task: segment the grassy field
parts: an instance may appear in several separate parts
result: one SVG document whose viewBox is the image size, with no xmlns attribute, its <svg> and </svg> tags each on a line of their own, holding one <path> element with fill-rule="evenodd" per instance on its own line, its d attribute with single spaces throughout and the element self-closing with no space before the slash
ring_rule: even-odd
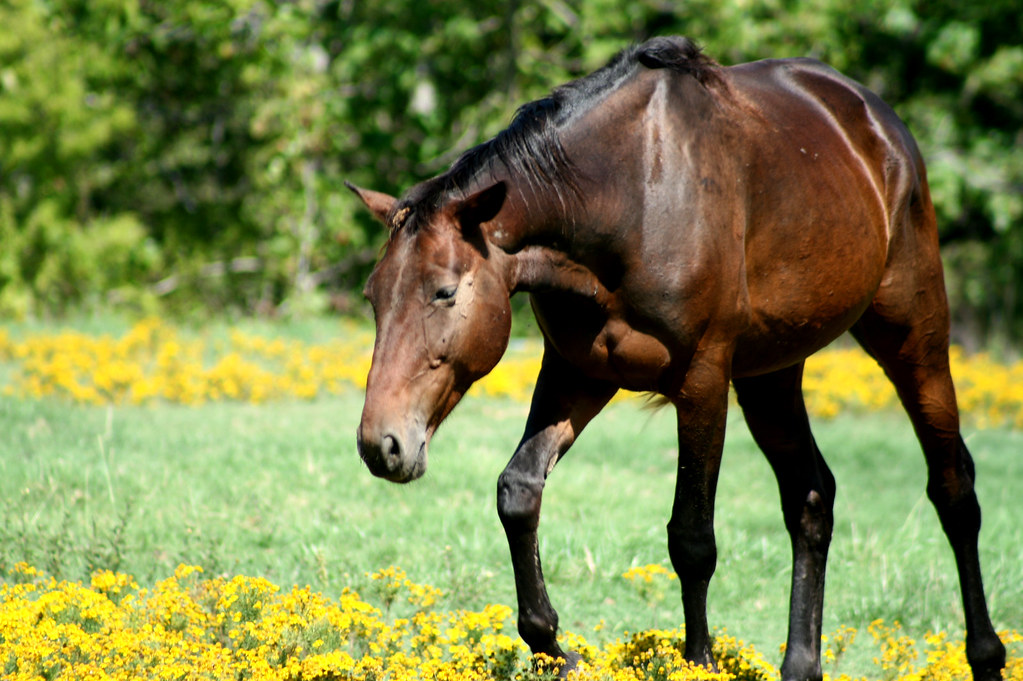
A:
<svg viewBox="0 0 1023 681">
<path fill-rule="evenodd" d="M 373 478 L 360 463 L 353 443 L 362 397 L 356 390 L 347 395 L 258 405 L 214 402 L 198 408 L 163 404 L 106 407 L 70 406 L 61 400 L 1 400 L 0 412 L 0 572 L 23 560 L 59 578 L 86 579 L 93 569 L 108 568 L 132 574 L 144 585 L 168 576 L 180 562 L 202 566 L 207 574 L 262 576 L 280 585 L 306 584 L 331 596 L 346 587 L 372 591 L 367 573 L 395 563 L 413 580 L 443 589 L 442 607 L 478 609 L 489 603 L 515 604 L 507 549 L 494 506 L 495 482 L 520 435 L 527 408 L 519 402 L 469 396 L 442 428 L 432 444 L 428 474 L 414 485 L 398 486 Z M 549 479 L 541 525 L 541 549 L 552 598 L 562 617 L 562 627 L 599 642 L 651 627 L 674 627 L 682 618 L 676 583 L 658 579 L 642 592 L 621 574 L 631 567 L 667 562 L 664 525 L 670 510 L 674 465 L 674 418 L 670 411 L 651 412 L 629 402 L 611 405 L 592 425 Z M 876 618 L 901 621 L 908 635 L 917 637 L 930 630 L 961 634 L 961 611 L 952 557 L 924 492 L 925 469 L 912 433 L 901 413 L 846 414 L 816 425 L 814 433 L 839 482 L 824 630 L 850 625 L 862 631 Z M 717 507 L 719 562 L 710 597 L 711 623 L 754 645 L 775 662 L 784 637 L 789 577 L 789 549 L 770 472 L 736 413 L 731 414 Z M 1023 620 L 1023 456 L 1023 432 L 991 428 L 966 433 L 976 460 L 984 521 L 980 548 L 995 627 L 1019 629 Z M 840 670 L 852 674 L 872 672 L 871 653 L 854 649 Z"/>
</svg>

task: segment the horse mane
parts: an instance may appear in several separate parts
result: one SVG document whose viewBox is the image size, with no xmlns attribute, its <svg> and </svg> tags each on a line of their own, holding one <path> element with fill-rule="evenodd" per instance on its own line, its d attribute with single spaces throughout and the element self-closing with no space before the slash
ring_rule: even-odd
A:
<svg viewBox="0 0 1023 681">
<path fill-rule="evenodd" d="M 494 166 L 498 161 L 520 177 L 536 192 L 554 191 L 563 204 L 579 196 L 576 168 L 560 143 L 559 129 L 575 117 L 584 113 L 635 73 L 640 66 L 652 69 L 667 69 L 692 76 L 703 83 L 713 72 L 716 62 L 702 53 L 701 48 L 688 37 L 656 37 L 642 44 L 634 45 L 619 52 L 603 67 L 585 76 L 557 87 L 546 97 L 525 104 L 518 109 L 510 125 L 490 140 L 465 151 L 446 172 L 413 187 L 395 206 L 388 221 L 393 232 L 402 229 L 416 231 L 427 223 L 431 214 L 453 196 L 464 194 L 481 175 L 492 173 Z"/>
<path fill-rule="evenodd" d="M 681 73 L 692 74 L 699 82 L 706 82 L 718 65 L 713 59 L 703 53 L 702 48 L 694 41 L 686 37 L 655 37 L 637 48 L 636 58 L 642 65 L 652 69 L 665 68 Z"/>
</svg>

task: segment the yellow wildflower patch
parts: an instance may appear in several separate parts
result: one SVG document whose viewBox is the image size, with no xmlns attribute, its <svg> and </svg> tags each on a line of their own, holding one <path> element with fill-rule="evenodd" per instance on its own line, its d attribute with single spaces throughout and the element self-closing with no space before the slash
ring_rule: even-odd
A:
<svg viewBox="0 0 1023 681">
<path fill-rule="evenodd" d="M 204 578 L 199 569 L 183 566 L 151 589 L 141 588 L 131 576 L 105 571 L 94 573 L 90 585 L 55 580 L 28 565 L 18 565 L 9 575 L 12 581 L 0 585 L 0 659 L 5 679 L 239 679 L 286 681 L 328 679 L 415 681 L 422 679 L 525 681 L 554 678 L 560 662 L 543 656 L 531 657 L 519 638 L 505 633 L 513 612 L 507 606 L 491 605 L 480 611 L 439 612 L 421 601 L 416 594 L 439 592 L 431 586 L 413 584 L 398 567 L 371 574 L 372 581 L 393 586 L 415 607 L 412 616 L 393 619 L 348 589 L 336 600 L 297 586 L 286 591 L 266 580 L 244 576 Z M 570 632 L 562 637 L 562 645 L 582 656 L 581 664 L 569 679 L 616 681 L 764 681 L 777 677 L 777 671 L 760 653 L 725 633 L 719 633 L 713 646 L 718 672 L 692 666 L 683 659 L 684 630 L 649 630 L 597 646 Z M 878 679 L 968 679 L 963 643 L 937 633 L 918 643 L 901 634 L 898 624 L 872 623 L 869 629 L 878 647 Z M 1011 652 L 1005 679 L 1023 681 L 1023 660 Z M 831 639 L 844 647 L 856 633 L 844 627 Z M 1002 637 L 1014 652 L 1023 640 L 1017 632 L 1006 632 Z"/>
<path fill-rule="evenodd" d="M 7 330 L 0 330 L 0 362 L 11 369 L 3 394 L 22 397 L 57 397 L 84 404 L 144 404 L 157 401 L 195 405 L 220 400 L 259 403 L 284 399 L 309 399 L 364 388 L 371 360 L 372 332 L 352 323 L 338 323 L 337 340 L 316 344 L 296 340 L 270 339 L 235 329 L 219 340 L 186 334 L 157 318 L 142 320 L 120 337 L 65 331 L 13 337 Z M 847 409 L 884 409 L 898 404 L 895 392 L 874 360 L 857 348 L 826 349 L 808 359 L 804 375 L 804 392 L 809 413 L 820 418 L 830 418 Z M 951 359 L 961 410 L 975 426 L 1023 426 L 1023 362 L 998 363 L 988 354 L 968 355 L 953 347 Z M 538 340 L 517 340 L 500 364 L 473 389 L 479 394 L 528 402 L 539 369 L 542 346 Z"/>
</svg>

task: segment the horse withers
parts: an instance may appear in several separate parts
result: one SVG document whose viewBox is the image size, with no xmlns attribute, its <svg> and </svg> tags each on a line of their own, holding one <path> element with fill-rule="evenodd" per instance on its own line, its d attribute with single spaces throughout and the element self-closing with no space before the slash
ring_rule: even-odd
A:
<svg viewBox="0 0 1023 681">
<path fill-rule="evenodd" d="M 360 455 L 374 475 L 405 483 L 425 473 L 429 438 L 474 381 L 493 369 L 509 342 L 511 294 L 527 291 L 544 340 L 544 355 L 522 441 L 498 480 L 497 506 L 510 547 L 517 592 L 519 632 L 533 651 L 575 662 L 556 642 L 558 620 L 544 585 L 536 534 L 545 479 L 582 430 L 620 388 L 655 393 L 677 410 L 678 466 L 674 504 L 667 527 L 669 556 L 682 584 L 686 659 L 713 667 L 706 611 L 707 589 L 716 564 L 713 509 L 731 382 L 752 434 L 774 469 L 793 552 L 790 612 L 782 678 L 819 679 L 825 566 L 833 525 L 834 479 L 812 437 L 801 390 L 804 359 L 847 330 L 885 368 L 914 426 L 928 465 L 927 491 L 955 554 L 965 612 L 967 655 L 977 681 L 1000 679 L 1006 653 L 988 617 L 978 556 L 980 516 L 971 457 L 963 441 L 948 359 L 949 318 L 933 208 L 919 150 L 897 115 L 869 90 L 814 60 L 770 60 L 722 68 L 685 38 L 657 38 L 619 53 L 607 66 L 521 108 L 507 130 L 462 155 L 447 172 L 415 186 L 400 198 L 349 186 L 391 231 L 384 253 L 365 286 L 378 330 L 357 439 Z"/>
</svg>

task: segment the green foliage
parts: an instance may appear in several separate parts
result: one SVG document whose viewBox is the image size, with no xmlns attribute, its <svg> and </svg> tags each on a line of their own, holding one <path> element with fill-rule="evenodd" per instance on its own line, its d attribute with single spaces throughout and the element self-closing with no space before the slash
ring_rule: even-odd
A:
<svg viewBox="0 0 1023 681">
<path fill-rule="evenodd" d="M 153 266 L 160 257 L 145 247 L 146 232 L 129 211 L 98 211 L 95 199 L 116 181 L 116 168 L 106 155 L 117 138 L 133 134 L 137 123 L 132 108 L 100 85 L 119 66 L 98 44 L 80 40 L 70 33 L 62 20 L 31 0 L 19 0 L 0 7 L 0 125 L 0 312 L 23 316 L 38 307 L 57 309 L 128 281 L 145 259 Z"/>
<path fill-rule="evenodd" d="M 393 193 L 442 170 L 462 151 L 502 129 L 518 105 L 599 66 L 627 43 L 657 34 L 682 33 L 695 37 L 722 63 L 800 54 L 821 58 L 880 92 L 910 124 L 927 159 L 947 257 L 951 294 L 961 328 L 1010 338 L 1023 321 L 1023 47 L 1023 15 L 1010 0 L 973 4 L 911 0 L 785 0 L 665 3 L 660 0 L 476 0 L 348 2 L 329 0 L 138 3 L 130 0 L 11 0 L 0 9 L 0 313 L 26 316 L 77 305 L 110 302 L 171 309 L 314 310 L 330 305 L 349 310 L 383 235 L 340 185 L 344 179 Z"/>
</svg>

